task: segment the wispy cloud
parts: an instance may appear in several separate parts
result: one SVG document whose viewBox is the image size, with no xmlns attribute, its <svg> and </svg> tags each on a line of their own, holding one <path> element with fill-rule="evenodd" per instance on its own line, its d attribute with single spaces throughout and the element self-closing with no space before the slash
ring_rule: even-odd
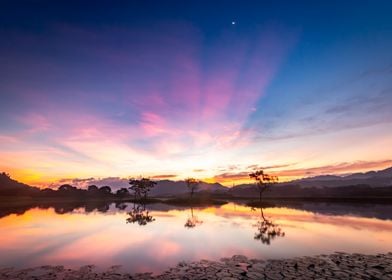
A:
<svg viewBox="0 0 392 280">
<path fill-rule="evenodd" d="M 281 177 L 284 181 L 287 178 L 292 179 L 292 178 L 316 176 L 321 175 L 335 175 L 366 171 L 383 169 L 392 166 L 392 160 L 383 160 L 381 161 L 367 161 L 345 162 L 329 165 L 315 167 L 291 169 L 283 169 L 286 167 L 292 166 L 292 164 L 287 164 L 263 167 L 256 165 L 248 166 L 248 171 L 232 172 L 226 172 L 215 175 L 213 179 L 219 182 L 223 183 L 239 181 L 251 181 L 249 177 L 249 173 L 257 169 L 267 170 L 271 169 L 268 173 Z M 281 169 L 279 170 L 273 170 L 275 169 Z"/>
<path fill-rule="evenodd" d="M 161 180 L 166 179 L 172 179 L 177 177 L 177 175 L 173 174 L 162 174 L 160 175 L 155 175 L 150 177 L 153 179 L 157 179 Z"/>
<path fill-rule="evenodd" d="M 392 166 L 392 160 L 383 160 L 381 161 L 366 161 L 346 162 L 330 165 L 315 167 L 297 169 L 293 169 L 285 170 L 275 172 L 273 173 L 279 176 L 296 177 L 304 177 L 321 175 L 332 174 L 345 174 L 354 172 L 358 172 L 372 170 L 377 170 L 385 168 Z"/>
<path fill-rule="evenodd" d="M 52 163 L 45 166 L 16 163 L 18 155 L 14 154 L 15 163 L 0 167 L 10 169 L 23 166 L 57 177 L 62 172 L 55 166 L 66 165 L 76 167 L 71 171 L 65 169 L 63 176 L 71 176 L 75 168 L 82 171 L 76 175 L 98 176 L 102 174 L 135 175 L 148 171 L 157 174 L 172 174 L 191 172 L 201 166 L 206 170 L 219 165 L 211 157 L 224 161 L 233 153 L 248 145 L 254 131 L 244 129 L 244 124 L 265 92 L 297 38 L 296 32 L 279 26 L 269 25 L 254 31 L 252 37 L 241 37 L 231 31 L 222 33 L 207 47 L 203 45 L 203 35 L 199 29 L 187 23 L 162 23 L 143 29 L 105 28 L 99 32 L 69 25 L 55 25 L 48 31 L 52 36 L 10 36 L 11 41 L 33 45 L 43 40 L 49 48 L 64 52 L 73 59 L 59 61 L 46 53 L 39 53 L 23 62 L 18 54 L 24 50 L 1 50 L 10 55 L 5 66 L 14 77 L 27 76 L 23 83 L 11 78 L 1 89 L 14 93 L 4 97 L 13 102 L 20 103 L 21 108 L 12 111 L 6 106 L 2 112 L 12 124 L 12 129 L 0 132 L 4 139 L 22 138 L 23 144 L 13 147 L 29 157 L 33 157 L 31 150 L 38 147 L 47 151 L 41 155 L 41 161 Z M 47 146 L 64 154 L 71 154 L 71 160 L 52 154 Z M 0 156 L 11 156 L 12 152 L 0 149 Z M 32 71 L 37 64 L 40 69 Z M 160 170 L 163 163 L 166 169 Z M 8 69 L 12 61 L 14 66 Z M 80 60 L 86 64 L 79 65 Z M 113 44 L 119 40 L 121 44 Z"/>
</svg>

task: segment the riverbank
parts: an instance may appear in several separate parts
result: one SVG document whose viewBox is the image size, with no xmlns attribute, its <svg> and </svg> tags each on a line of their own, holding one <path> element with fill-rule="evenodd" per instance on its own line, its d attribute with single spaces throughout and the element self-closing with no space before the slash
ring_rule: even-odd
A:
<svg viewBox="0 0 392 280">
<path fill-rule="evenodd" d="M 219 261 L 212 261 L 204 260 L 188 263 L 182 262 L 159 275 L 153 275 L 149 273 L 131 275 L 131 274 L 120 272 L 120 267 L 114 266 L 103 272 L 97 272 L 92 265 L 84 266 L 79 269 L 66 269 L 61 266 L 45 266 L 34 268 L 18 270 L 10 268 L 6 268 L 0 269 L 0 279 L 4 280 L 17 279 L 38 279 L 42 280 L 81 279 L 160 279 L 164 280 L 169 279 L 223 279 L 227 280 L 242 279 L 321 279 L 392 279 L 392 253 L 372 255 L 337 253 L 329 255 L 323 255 L 312 257 L 302 257 L 289 259 L 271 260 L 267 260 L 249 259 L 244 256 L 237 255 L 230 258 L 224 258 Z"/>
</svg>

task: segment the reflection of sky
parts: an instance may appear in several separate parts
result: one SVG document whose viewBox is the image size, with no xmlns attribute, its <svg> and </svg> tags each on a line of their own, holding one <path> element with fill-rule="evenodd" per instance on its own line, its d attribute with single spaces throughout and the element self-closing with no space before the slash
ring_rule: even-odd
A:
<svg viewBox="0 0 392 280">
<path fill-rule="evenodd" d="M 162 211 L 154 210 L 150 212 L 156 220 L 148 225 L 126 224 L 126 212 L 116 212 L 112 210 L 105 214 L 96 212 L 85 214 L 80 211 L 59 215 L 55 214 L 53 210 L 32 209 L 21 215 L 11 215 L 0 219 L 0 225 L 2 229 L 0 251 L 0 266 L 32 266 L 46 264 L 60 264 L 75 267 L 85 264 L 95 264 L 103 268 L 118 264 L 124 265 L 129 271 L 160 271 L 183 260 L 196 260 L 204 258 L 215 260 L 235 254 L 244 254 L 250 257 L 265 258 L 278 258 L 329 253 L 340 251 L 368 253 L 392 251 L 392 221 L 350 216 L 331 216 L 287 208 L 264 208 L 264 215 L 278 225 L 285 232 L 285 236 L 274 239 L 269 246 L 253 239 L 255 231 L 254 225 L 260 218 L 260 213 L 249 208 L 233 204 L 223 206 L 200 209 L 195 208 L 194 213 L 203 223 L 191 229 L 185 228 L 184 224 L 191 215 L 191 209 Z"/>
<path fill-rule="evenodd" d="M 343 173 L 391 165 L 391 144 L 392 64 L 391 3 L 387 1 L 370 2 L 329 4 L 285 3 L 285 9 L 278 5 L 255 2 L 239 3 L 232 1 L 223 8 L 217 3 L 206 6 L 195 3 L 167 5 L 156 3 L 154 11 L 143 3 L 118 3 L 106 8 L 105 3 L 96 5 L 43 3 L 44 9 L 37 5 L 4 4 L 0 13 L 0 36 L 7 39 L 0 43 L 0 168 L 29 183 L 44 183 L 62 178 L 168 174 L 182 178 L 189 175 L 225 181 L 219 173 L 227 173 L 232 165 L 243 171 L 248 165 L 277 166 L 298 170 L 294 175 L 281 174 L 288 177 L 322 174 L 338 164 L 346 163 L 346 168 L 332 168 L 333 173 Z"/>
</svg>

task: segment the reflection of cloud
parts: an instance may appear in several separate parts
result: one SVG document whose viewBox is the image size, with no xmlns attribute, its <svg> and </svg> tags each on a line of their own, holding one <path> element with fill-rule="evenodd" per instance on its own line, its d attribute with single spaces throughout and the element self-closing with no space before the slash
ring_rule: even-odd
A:
<svg viewBox="0 0 392 280">
<path fill-rule="evenodd" d="M 343 214 L 338 215 L 318 214 L 317 212 L 313 212 L 284 207 L 268 208 L 263 208 L 264 214 L 278 223 L 285 228 L 294 226 L 298 229 L 298 226 L 305 225 L 306 223 L 327 224 L 340 227 L 345 227 L 375 230 L 376 231 L 392 231 L 392 223 L 375 218 L 370 218 L 350 216 Z M 250 207 L 236 205 L 235 209 L 233 209 L 233 205 L 228 204 L 214 210 L 214 214 L 229 219 L 233 219 L 237 218 L 246 219 L 254 219 L 254 212 L 252 212 Z M 207 211 L 209 210 L 207 209 L 200 212 Z"/>
</svg>

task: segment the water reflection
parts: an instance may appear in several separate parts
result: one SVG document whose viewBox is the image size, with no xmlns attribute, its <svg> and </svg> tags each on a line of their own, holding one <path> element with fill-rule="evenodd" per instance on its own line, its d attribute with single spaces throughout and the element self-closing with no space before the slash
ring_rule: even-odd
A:
<svg viewBox="0 0 392 280">
<path fill-rule="evenodd" d="M 264 203 L 262 208 L 281 207 L 300 210 L 305 210 L 310 212 L 333 216 L 347 215 L 354 216 L 380 219 L 385 220 L 392 220 L 392 204 L 362 203 L 344 203 L 322 202 L 296 201 L 274 201 L 274 203 Z M 89 213 L 96 211 L 103 213 L 109 212 L 112 201 L 96 201 L 57 202 L 38 202 L 24 203 L 22 204 L 18 202 L 7 204 L 9 203 L 0 204 L 0 219 L 12 214 L 22 215 L 31 208 L 48 209 L 53 208 L 57 214 L 64 214 L 71 213 L 79 209 L 83 209 L 84 212 Z M 158 211 L 166 211 L 172 209 L 179 209 L 179 207 L 159 203 L 149 205 L 149 208 Z M 129 206 L 129 202 L 115 202 L 114 204 L 116 209 L 123 211 Z"/>
<path fill-rule="evenodd" d="M 150 215 L 148 210 L 146 209 L 146 205 L 142 203 L 134 203 L 132 208 L 130 212 L 128 212 L 129 217 L 126 220 L 127 223 L 137 223 L 141 226 L 147 225 L 147 224 L 152 222 L 155 221 L 155 217 L 154 219 L 152 215 Z"/>
<path fill-rule="evenodd" d="M 248 206 L 232 203 L 220 206 L 190 208 L 157 203 L 145 206 L 138 204 L 120 203 L 89 202 L 88 204 L 72 203 L 36 205 L 32 208 L 0 205 L 0 212 L 3 216 L 0 220 L 0 267 L 14 266 L 27 267 L 49 264 L 76 267 L 85 264 L 94 264 L 104 268 L 114 265 L 123 265 L 129 272 L 161 271 L 183 260 L 188 261 L 203 259 L 217 259 L 241 253 L 251 258 L 282 258 L 329 253 L 340 251 L 364 253 L 380 253 L 392 251 L 392 221 L 389 217 L 392 213 L 392 205 L 363 205 L 302 203 L 304 207 L 275 204 L 275 207 L 257 208 L 253 211 Z M 127 218 L 134 222 L 134 226 L 126 223 Z M 119 238 L 126 235 L 130 238 Z"/>
<path fill-rule="evenodd" d="M 116 202 L 115 205 L 116 209 L 123 210 L 125 210 L 127 207 L 128 206 L 126 202 Z"/>
<path fill-rule="evenodd" d="M 190 211 L 191 215 L 188 218 L 184 226 L 184 227 L 189 228 L 193 228 L 197 226 L 198 225 L 200 225 L 204 222 L 200 220 L 199 219 L 198 217 L 194 215 L 193 208 L 192 206 L 190 209 Z"/>
<path fill-rule="evenodd" d="M 264 216 L 263 209 L 264 208 L 260 207 L 260 217 L 258 222 L 253 226 L 257 228 L 256 234 L 255 232 L 254 237 L 255 240 L 260 240 L 263 244 L 270 245 L 271 241 L 277 237 L 284 237 L 286 233 L 282 231 L 281 227 L 273 222 L 272 219 L 268 219 Z M 252 208 L 252 211 L 256 211 L 256 208 Z"/>
</svg>

